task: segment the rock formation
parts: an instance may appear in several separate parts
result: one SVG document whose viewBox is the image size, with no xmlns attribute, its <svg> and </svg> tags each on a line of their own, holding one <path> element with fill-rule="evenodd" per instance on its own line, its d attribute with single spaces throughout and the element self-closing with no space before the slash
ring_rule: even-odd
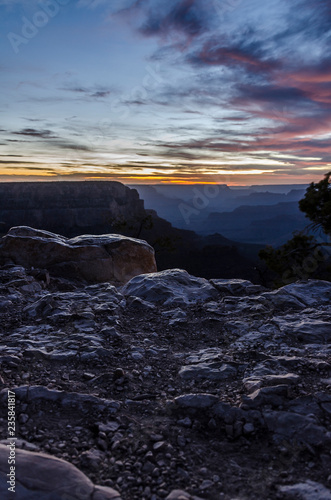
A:
<svg viewBox="0 0 331 500">
<path fill-rule="evenodd" d="M 83 182 L 33 182 L 11 183 L 0 183 L 0 222 L 2 223 L 4 232 L 8 231 L 11 226 L 25 225 L 54 232 L 68 236 L 75 236 L 85 233 L 100 234 L 112 231 L 113 223 L 131 218 L 133 213 L 136 218 L 145 217 L 144 202 L 139 197 L 137 191 L 129 188 L 118 182 L 96 181 L 87 181 Z"/>
<path fill-rule="evenodd" d="M 7 412 L 8 388 L 15 393 L 17 433 L 17 500 L 56 499 L 61 486 L 71 500 L 118 498 L 125 500 L 244 500 L 269 499 L 327 500 L 331 495 L 331 366 L 330 357 L 331 325 L 331 283 L 314 280 L 298 282 L 273 291 L 264 289 L 244 280 L 205 280 L 178 269 L 136 276 L 122 287 L 107 283 L 85 284 L 16 265 L 0 268 L 0 401 L 0 424 L 2 444 L 7 443 Z M 0 493 L 6 495 L 6 450 L 0 445 Z M 84 492 L 71 490 L 77 480 L 87 488 Z M 27 471 L 27 463 L 31 465 L 31 478 Z"/>
<path fill-rule="evenodd" d="M 11 263 L 31 268 L 40 268 L 45 269 L 54 275 L 85 280 L 92 283 L 107 282 L 125 283 L 135 276 L 144 273 L 153 273 L 156 269 L 154 250 L 144 241 L 117 235 L 105 235 L 95 236 L 85 235 L 70 239 L 45 231 L 37 230 L 27 227 L 13 227 L 0 241 L 0 263 L 5 264 Z"/>
<path fill-rule="evenodd" d="M 179 267 L 183 267 L 193 274 L 209 278 L 244 277 L 250 280 L 259 281 L 261 276 L 255 270 L 258 252 L 262 247 L 254 245 L 239 244 L 217 235 L 206 237 L 198 236 L 195 232 L 175 228 L 167 221 L 159 217 L 154 210 L 144 210 L 144 201 L 140 199 L 136 190 L 127 187 L 120 183 L 111 181 L 88 181 L 84 182 L 34 182 L 0 183 L 0 234 L 5 235 L 12 226 L 27 226 L 56 233 L 71 238 L 84 234 L 102 235 L 112 233 L 118 233 L 131 237 L 146 240 L 156 251 L 157 266 L 159 270 Z"/>
</svg>

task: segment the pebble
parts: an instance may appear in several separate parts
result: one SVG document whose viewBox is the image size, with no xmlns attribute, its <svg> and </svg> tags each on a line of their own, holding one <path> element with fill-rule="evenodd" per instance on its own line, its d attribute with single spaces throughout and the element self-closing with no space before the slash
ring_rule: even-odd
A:
<svg viewBox="0 0 331 500">
<path fill-rule="evenodd" d="M 29 416 L 27 414 L 21 413 L 19 416 L 18 420 L 20 424 L 24 424 L 28 422 L 29 418 Z"/>
<path fill-rule="evenodd" d="M 200 490 L 205 490 L 210 488 L 214 484 L 213 481 L 207 479 L 203 481 L 199 487 Z"/>
<path fill-rule="evenodd" d="M 192 426 L 192 422 L 190 418 L 188 417 L 183 418 L 185 419 L 181 419 L 177 421 L 177 425 L 188 428 Z"/>
</svg>

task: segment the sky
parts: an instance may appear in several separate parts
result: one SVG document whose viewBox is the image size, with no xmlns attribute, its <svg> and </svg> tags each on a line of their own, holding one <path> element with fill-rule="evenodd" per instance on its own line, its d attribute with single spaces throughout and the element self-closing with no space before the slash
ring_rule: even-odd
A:
<svg viewBox="0 0 331 500">
<path fill-rule="evenodd" d="M 118 180 L 127 184 L 149 183 L 225 183 L 232 185 L 304 183 L 320 180 L 331 168 L 331 0 L 150 0 L 0 0 L 0 115 L 0 180 Z"/>
</svg>

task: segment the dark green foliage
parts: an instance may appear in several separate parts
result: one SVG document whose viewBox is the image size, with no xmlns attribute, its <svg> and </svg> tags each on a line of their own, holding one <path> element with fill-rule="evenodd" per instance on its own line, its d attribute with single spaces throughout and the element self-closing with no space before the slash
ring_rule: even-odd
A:
<svg viewBox="0 0 331 500">
<path fill-rule="evenodd" d="M 151 230 L 153 227 L 153 219 L 151 215 L 147 214 L 144 218 L 138 217 L 132 217 L 128 219 L 124 218 L 117 218 L 110 221 L 112 230 L 135 238 L 139 238 L 143 230 Z"/>
<path fill-rule="evenodd" d="M 303 279 L 314 278 L 331 280 L 330 269 L 328 265 L 330 257 L 325 250 L 330 246 L 330 242 L 326 241 L 331 233 L 331 182 L 330 184 L 331 171 L 318 183 L 313 183 L 308 187 L 304 197 L 299 203 L 299 208 L 312 222 L 311 229 L 321 229 L 324 233 L 324 237 L 319 238 L 319 242 L 312 236 L 302 233 L 294 234 L 293 238 L 277 249 L 269 246 L 259 252 L 259 257 L 265 263 L 267 270 L 260 271 L 261 275 L 265 274 L 269 277 L 262 276 L 266 282 L 271 281 L 276 286 L 282 286 L 288 283 Z"/>
<path fill-rule="evenodd" d="M 299 207 L 313 223 L 315 227 L 321 227 L 326 234 L 331 234 L 331 185 L 330 181 L 331 171 L 319 182 L 310 184 L 303 199 L 299 203 Z"/>
<path fill-rule="evenodd" d="M 323 265 L 326 259 L 325 255 L 321 247 L 313 236 L 308 236 L 301 233 L 296 233 L 293 238 L 276 250 L 272 246 L 268 246 L 264 249 L 260 251 L 259 255 L 260 259 L 264 261 L 271 273 L 269 278 L 275 286 L 283 286 L 289 283 L 294 282 L 300 279 L 315 278 L 327 278 L 325 271 L 322 271 Z"/>
</svg>

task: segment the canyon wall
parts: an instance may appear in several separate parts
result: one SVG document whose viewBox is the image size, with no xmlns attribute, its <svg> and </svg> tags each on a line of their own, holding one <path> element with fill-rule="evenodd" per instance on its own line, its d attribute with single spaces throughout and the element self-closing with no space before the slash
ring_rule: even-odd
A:
<svg viewBox="0 0 331 500">
<path fill-rule="evenodd" d="M 59 233 L 70 237 L 86 233 L 97 234 L 111 232 L 114 224 L 132 217 L 140 218 L 145 216 L 144 203 L 140 198 L 136 190 L 129 188 L 118 182 L 106 181 L 94 181 L 74 182 L 38 182 L 0 183 L 0 231 L 5 234 L 12 226 L 24 225 Z"/>
</svg>

